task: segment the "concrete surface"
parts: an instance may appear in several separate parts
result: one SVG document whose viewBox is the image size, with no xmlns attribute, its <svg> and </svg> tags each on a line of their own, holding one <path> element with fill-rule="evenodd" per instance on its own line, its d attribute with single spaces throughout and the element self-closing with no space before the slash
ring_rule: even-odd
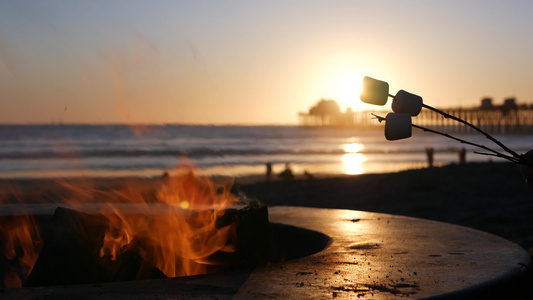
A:
<svg viewBox="0 0 533 300">
<path fill-rule="evenodd" d="M 11 299 L 218 299 L 281 298 L 295 299 L 352 298 L 365 299 L 424 298 L 521 297 L 528 292 L 527 284 L 531 267 L 530 257 L 523 248 L 496 236 L 475 230 L 445 223 L 385 214 L 346 210 L 279 206 L 269 208 L 269 222 L 295 226 L 319 232 L 331 238 L 325 239 L 312 234 L 309 239 L 297 239 L 301 232 L 296 231 L 292 240 L 289 227 L 285 227 L 285 237 L 277 240 L 301 244 L 302 248 L 316 248 L 318 253 L 288 261 L 275 263 L 252 269 L 242 269 L 216 274 L 179 278 L 91 285 L 59 287 L 44 287 L 0 290 L 0 298 Z"/>
</svg>

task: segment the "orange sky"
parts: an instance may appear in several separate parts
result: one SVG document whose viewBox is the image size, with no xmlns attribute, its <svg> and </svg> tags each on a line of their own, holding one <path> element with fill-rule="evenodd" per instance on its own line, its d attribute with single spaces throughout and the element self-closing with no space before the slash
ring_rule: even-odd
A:
<svg viewBox="0 0 533 300">
<path fill-rule="evenodd" d="M 491 96 L 496 104 L 513 95 L 519 103 L 533 103 L 530 81 L 533 76 L 533 19 L 527 16 L 533 5 L 529 2 L 449 1 L 219 1 L 208 2 L 180 1 L 67 1 L 1 1 L 0 6 L 0 123 L 132 123 L 259 124 L 296 124 L 298 111 L 305 111 L 321 98 L 338 99 L 342 108 L 375 109 L 361 103 L 357 96 L 361 78 L 366 75 L 390 82 L 391 93 L 403 89 L 422 96 L 427 104 L 437 107 L 478 105 L 482 97 Z"/>
</svg>

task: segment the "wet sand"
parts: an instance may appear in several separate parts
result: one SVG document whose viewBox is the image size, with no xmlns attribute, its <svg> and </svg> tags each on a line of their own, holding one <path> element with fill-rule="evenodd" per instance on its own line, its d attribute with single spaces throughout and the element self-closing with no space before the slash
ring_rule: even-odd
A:
<svg viewBox="0 0 533 300">
<path fill-rule="evenodd" d="M 510 163 L 471 163 L 463 165 L 454 165 L 382 174 L 344 175 L 308 178 L 301 175 L 290 181 L 276 180 L 266 183 L 264 176 L 235 178 L 236 188 L 242 190 L 248 197 L 255 198 L 270 206 L 283 205 L 350 209 L 395 214 L 435 220 L 462 225 L 489 232 L 513 241 L 527 249 L 533 248 L 533 191 L 530 190 L 514 165 Z M 49 179 L 18 180 L 0 180 L 0 202 L 62 202 L 61 197 L 78 197 L 65 190 L 59 182 Z M 128 184 L 124 178 L 103 178 L 99 179 L 67 179 L 70 184 L 101 190 L 110 190 L 123 187 L 132 183 L 138 188 L 150 193 L 159 182 L 161 178 L 128 178 Z"/>
</svg>

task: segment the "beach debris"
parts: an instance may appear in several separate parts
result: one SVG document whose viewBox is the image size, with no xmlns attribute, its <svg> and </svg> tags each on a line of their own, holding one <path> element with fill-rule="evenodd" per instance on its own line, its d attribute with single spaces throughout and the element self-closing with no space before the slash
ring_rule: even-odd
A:
<svg viewBox="0 0 533 300">
<path fill-rule="evenodd" d="M 474 151 L 475 154 L 493 156 L 505 159 L 517 164 L 522 175 L 526 180 L 529 186 L 533 189 L 533 149 L 521 155 L 509 148 L 489 134 L 476 126 L 462 119 L 425 104 L 420 96 L 401 90 L 394 96 L 389 93 L 389 88 L 388 83 L 369 77 L 364 77 L 363 82 L 363 89 L 360 97 L 361 101 L 371 104 L 380 105 L 385 105 L 389 96 L 393 99 L 392 108 L 395 113 L 389 113 L 385 118 L 372 113 L 372 115 L 380 122 L 386 121 L 385 130 L 385 137 L 389 140 L 396 140 L 410 137 L 411 135 L 406 128 L 411 127 L 417 128 L 427 132 L 438 134 L 465 144 L 480 148 L 489 152 L 484 152 Z M 456 121 L 475 130 L 500 147 L 505 153 L 500 152 L 486 146 L 461 139 L 439 131 L 417 125 L 412 122 L 411 117 L 416 117 L 420 112 L 423 107 L 443 116 L 445 118 Z M 460 152 L 460 162 L 464 162 L 465 152 Z"/>
</svg>

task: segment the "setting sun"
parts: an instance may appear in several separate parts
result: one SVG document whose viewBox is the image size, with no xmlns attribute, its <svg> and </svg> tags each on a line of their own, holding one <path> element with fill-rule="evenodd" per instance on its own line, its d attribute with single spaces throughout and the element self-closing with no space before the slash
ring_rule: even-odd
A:
<svg viewBox="0 0 533 300">
<path fill-rule="evenodd" d="M 336 100 L 340 106 L 343 111 L 350 107 L 356 111 L 360 101 L 359 97 L 361 90 L 361 83 L 364 76 L 362 75 L 352 74 L 346 76 L 342 78 L 338 84 L 337 91 Z"/>
</svg>

